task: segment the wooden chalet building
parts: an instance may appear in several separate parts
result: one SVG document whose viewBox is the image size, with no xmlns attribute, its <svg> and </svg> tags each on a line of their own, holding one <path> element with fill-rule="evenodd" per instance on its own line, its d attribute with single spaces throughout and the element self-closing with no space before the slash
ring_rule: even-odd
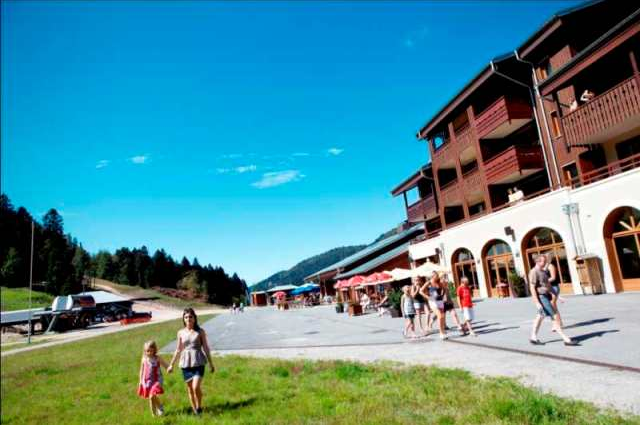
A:
<svg viewBox="0 0 640 425">
<path fill-rule="evenodd" d="M 397 233 L 377 242 L 350 256 L 306 277 L 304 282 L 313 282 L 319 284 L 322 296 L 328 295 L 335 296 L 334 284 L 340 279 L 346 279 L 352 276 L 370 274 L 377 271 L 390 270 L 397 267 L 408 268 L 410 264 L 408 252 L 409 248 L 409 241 L 424 233 L 424 228 L 422 224 L 411 224 L 404 223 Z"/>
<path fill-rule="evenodd" d="M 601 283 L 605 292 L 640 289 L 640 3 L 607 0 L 589 2 L 556 14 L 512 53 L 495 58 L 419 130 L 417 137 L 428 145 L 431 161 L 392 190 L 392 196 L 403 195 L 408 222 L 424 224 L 424 234 L 412 241 L 409 251 L 414 263 L 435 259 L 451 267 L 456 283 L 463 275 L 469 277 L 478 294 L 483 297 L 504 295 L 498 288 L 509 287 L 508 294 L 521 293 L 515 274 L 525 275 L 532 266 L 534 256 L 541 253 L 548 254 L 558 269 L 563 293 L 582 293 L 587 290 L 586 283 Z"/>
</svg>

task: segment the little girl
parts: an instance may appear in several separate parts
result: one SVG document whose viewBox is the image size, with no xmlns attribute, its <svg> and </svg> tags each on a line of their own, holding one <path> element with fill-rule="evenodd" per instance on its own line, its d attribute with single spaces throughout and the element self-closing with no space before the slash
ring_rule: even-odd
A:
<svg viewBox="0 0 640 425">
<path fill-rule="evenodd" d="M 416 311 L 414 305 L 414 300 L 411 295 L 411 288 L 408 284 L 402 287 L 403 294 L 401 298 L 401 311 L 403 316 L 406 320 L 404 329 L 402 334 L 406 337 L 416 338 L 415 330 L 414 321 L 416 315 Z"/>
<path fill-rule="evenodd" d="M 150 399 L 150 407 L 153 416 L 160 416 L 164 414 L 163 407 L 158 398 L 159 395 L 164 393 L 162 386 L 163 380 L 161 370 L 161 366 L 167 368 L 167 364 L 161 357 L 157 356 L 158 349 L 155 341 L 147 341 L 144 345 L 143 354 L 141 362 L 139 377 L 138 395 L 143 398 Z"/>
</svg>

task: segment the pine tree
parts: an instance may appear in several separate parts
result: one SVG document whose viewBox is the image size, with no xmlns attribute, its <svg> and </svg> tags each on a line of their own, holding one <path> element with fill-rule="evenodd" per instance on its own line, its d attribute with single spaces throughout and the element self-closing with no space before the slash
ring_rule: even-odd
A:
<svg viewBox="0 0 640 425">
<path fill-rule="evenodd" d="M 29 282 L 29 276 L 25 275 L 26 271 L 24 264 L 18 253 L 17 249 L 13 247 L 8 249 L 8 253 L 0 271 L 3 286 L 12 287 L 19 287 L 28 286 Z"/>
</svg>

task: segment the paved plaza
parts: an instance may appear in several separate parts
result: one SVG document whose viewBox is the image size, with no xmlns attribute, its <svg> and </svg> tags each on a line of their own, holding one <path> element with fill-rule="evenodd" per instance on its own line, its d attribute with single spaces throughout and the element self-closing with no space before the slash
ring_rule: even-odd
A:
<svg viewBox="0 0 640 425">
<path fill-rule="evenodd" d="M 544 322 L 539 337 L 546 345 L 534 346 L 528 343 L 534 309 L 531 299 L 495 299 L 479 300 L 476 304 L 476 329 L 479 337 L 460 336 L 452 330 L 449 341 L 441 342 L 437 334 L 411 341 L 402 337 L 403 318 L 378 317 L 375 313 L 355 317 L 336 313 L 333 305 L 278 312 L 274 307 L 252 308 L 241 314 L 226 314 L 216 317 L 205 324 L 211 345 L 218 353 L 287 358 L 344 359 L 364 361 L 390 360 L 411 364 L 423 364 L 463 368 L 480 375 L 515 377 L 522 382 L 562 396 L 586 400 L 594 403 L 640 414 L 640 311 L 637 307 L 640 302 L 640 292 L 594 296 L 568 296 L 560 306 L 567 333 L 581 343 L 579 347 L 565 347 L 559 337 L 550 331 L 550 322 Z M 162 349 L 166 352 L 176 347 L 174 343 Z M 454 327 L 450 318 L 447 325 Z"/>
</svg>

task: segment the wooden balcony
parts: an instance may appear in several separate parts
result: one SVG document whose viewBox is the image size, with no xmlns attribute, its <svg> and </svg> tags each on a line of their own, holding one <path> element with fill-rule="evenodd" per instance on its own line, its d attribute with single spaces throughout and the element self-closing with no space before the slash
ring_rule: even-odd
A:
<svg viewBox="0 0 640 425">
<path fill-rule="evenodd" d="M 475 149 L 475 143 L 474 145 L 476 135 L 474 129 L 470 126 L 466 126 L 466 127 L 456 132 L 455 135 L 457 149 L 460 153 L 471 147 Z"/>
<path fill-rule="evenodd" d="M 478 168 L 474 168 L 474 169 L 470 171 L 463 175 L 464 187 L 464 191 L 467 196 L 472 193 L 482 192 L 484 188 L 484 180 L 481 172 L 479 172 Z"/>
<path fill-rule="evenodd" d="M 413 223 L 418 222 L 422 222 L 437 216 L 438 212 L 436 205 L 434 196 L 428 196 L 428 197 L 421 199 L 407 207 L 407 215 L 408 221 Z"/>
<path fill-rule="evenodd" d="M 444 144 L 434 151 L 432 161 L 433 163 L 442 164 L 453 164 L 455 160 L 456 150 L 451 140 L 447 140 Z"/>
<path fill-rule="evenodd" d="M 496 101 L 476 117 L 476 129 L 478 138 L 485 139 L 493 139 L 505 137 L 532 120 L 533 116 L 533 112 L 532 108 L 528 103 L 524 101 L 503 96 Z"/>
<path fill-rule="evenodd" d="M 589 144 L 601 143 L 639 128 L 640 124 L 640 91 L 638 85 L 638 81 L 635 77 L 631 77 L 561 118 L 565 141 L 571 146 L 579 146 Z"/>
<path fill-rule="evenodd" d="M 443 206 L 453 206 L 462 204 L 462 198 L 460 189 L 460 185 L 457 180 L 454 180 L 441 187 L 440 192 L 441 202 Z"/>
<path fill-rule="evenodd" d="M 611 163 L 603 167 L 592 170 L 586 173 L 581 174 L 571 179 L 565 179 L 565 184 L 574 188 L 589 184 L 636 168 L 640 168 L 640 154 L 636 154 L 629 157 Z"/>
<path fill-rule="evenodd" d="M 528 175 L 538 171 L 544 168 L 544 161 L 540 147 L 536 146 L 532 147 L 513 146 L 485 162 L 485 171 L 486 179 L 489 184 L 506 184 L 515 182 Z"/>
</svg>

